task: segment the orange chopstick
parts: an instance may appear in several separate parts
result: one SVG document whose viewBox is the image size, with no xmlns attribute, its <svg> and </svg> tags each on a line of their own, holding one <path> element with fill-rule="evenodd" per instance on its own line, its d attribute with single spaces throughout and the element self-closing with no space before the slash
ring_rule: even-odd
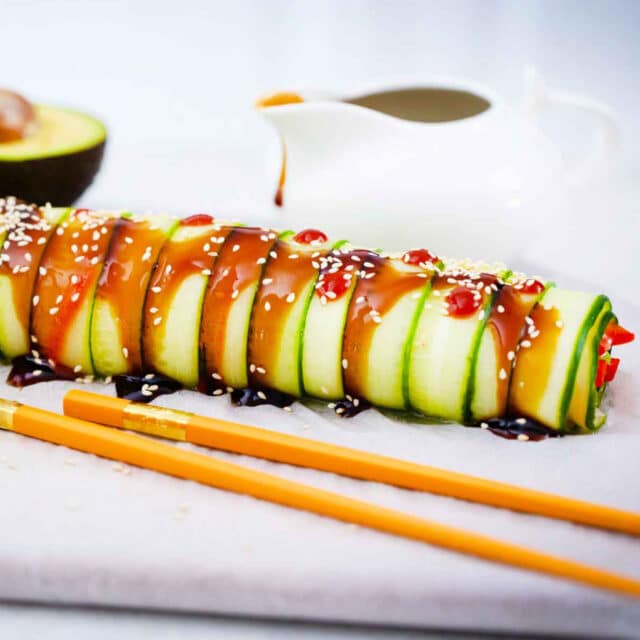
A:
<svg viewBox="0 0 640 640">
<path fill-rule="evenodd" d="M 0 400 L 0 428 L 74 449 L 229 491 L 253 496 L 259 499 L 352 523 L 499 563 L 550 575 L 635 597 L 640 599 L 640 581 L 494 539 L 318 489 L 189 451 L 137 435 L 16 403 Z"/>
<path fill-rule="evenodd" d="M 493 506 L 564 520 L 639 536 L 640 532 L 640 514 L 630 512 L 427 466 L 244 425 L 77 390 L 72 390 L 64 397 L 64 413 L 73 417 L 195 444 L 371 481 L 375 481 L 410 489 L 430 492 Z"/>
</svg>

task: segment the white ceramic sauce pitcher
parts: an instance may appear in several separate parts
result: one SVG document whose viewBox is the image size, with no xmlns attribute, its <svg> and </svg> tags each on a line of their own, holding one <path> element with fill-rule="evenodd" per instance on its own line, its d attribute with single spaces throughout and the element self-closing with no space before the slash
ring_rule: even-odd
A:
<svg viewBox="0 0 640 640">
<path fill-rule="evenodd" d="M 564 234 L 558 222 L 571 183 L 586 183 L 607 165 L 618 138 L 618 128 L 609 108 L 590 99 L 545 88 L 538 75 L 532 69 L 527 74 L 524 107 L 518 112 L 489 90 L 470 83 L 449 81 L 407 82 L 384 87 L 374 87 L 345 96 L 280 94 L 259 103 L 261 112 L 278 132 L 286 162 L 280 193 L 282 204 L 275 214 L 278 227 L 320 227 L 335 237 L 348 238 L 368 246 L 394 250 L 423 245 L 443 255 L 513 261 L 535 233 L 544 233 L 545 228 Z M 539 130 L 536 115 L 550 103 L 566 103 L 599 115 L 599 126 L 591 151 L 572 169 L 565 166 L 558 148 Z M 444 102 L 444 111 L 426 114 L 432 121 L 415 121 L 416 109 L 411 105 L 388 109 L 388 103 L 414 89 L 430 90 L 415 93 L 414 98 Z M 387 113 L 369 107 L 372 98 L 377 109 L 386 108 Z"/>
</svg>

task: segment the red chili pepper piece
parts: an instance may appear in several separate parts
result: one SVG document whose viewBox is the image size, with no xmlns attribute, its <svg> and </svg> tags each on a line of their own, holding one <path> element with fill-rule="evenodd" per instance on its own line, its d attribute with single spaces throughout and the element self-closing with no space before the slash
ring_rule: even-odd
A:
<svg viewBox="0 0 640 640">
<path fill-rule="evenodd" d="M 474 296 L 474 291 L 464 286 L 457 286 L 447 295 L 446 299 L 449 315 L 457 317 L 462 317 L 470 315 L 479 309 L 482 303 L 482 297 Z"/>
<path fill-rule="evenodd" d="M 635 338 L 635 334 L 616 323 L 610 323 L 605 332 L 605 336 L 609 338 L 613 346 L 621 345 L 632 342 Z"/>
<path fill-rule="evenodd" d="M 523 293 L 528 294 L 539 294 L 544 290 L 545 286 L 542 282 L 536 279 L 528 279 L 523 282 L 518 284 L 515 288 Z"/>
<path fill-rule="evenodd" d="M 439 258 L 426 249 L 422 248 L 423 249 L 415 249 L 405 252 L 402 257 L 403 262 L 414 265 L 423 265 L 429 263 L 435 264 L 441 261 Z"/>
<path fill-rule="evenodd" d="M 598 349 L 598 355 L 600 356 L 610 351 L 613 345 L 611 338 L 605 333 L 602 337 Z"/>
<path fill-rule="evenodd" d="M 611 358 L 606 368 L 606 374 L 605 372 L 604 382 L 607 383 L 613 381 L 617 372 L 620 362 L 620 358 Z"/>
<path fill-rule="evenodd" d="M 301 244 L 319 244 L 324 243 L 328 241 L 328 236 L 323 232 L 317 229 L 306 229 L 299 232 L 293 237 L 293 240 Z"/>
<path fill-rule="evenodd" d="M 598 362 L 595 384 L 596 388 L 602 387 L 605 382 L 605 380 L 607 369 L 607 361 L 601 358 Z"/>
<path fill-rule="evenodd" d="M 211 215 L 203 213 L 199 213 L 185 218 L 181 222 L 182 226 L 203 226 L 212 224 L 214 222 L 214 218 Z"/>
<path fill-rule="evenodd" d="M 339 271 L 335 272 L 328 272 L 321 275 L 316 290 L 316 294 L 320 297 L 326 297 L 328 301 L 341 297 L 350 287 L 352 281 L 347 277 L 349 272 L 343 271 Z"/>
</svg>

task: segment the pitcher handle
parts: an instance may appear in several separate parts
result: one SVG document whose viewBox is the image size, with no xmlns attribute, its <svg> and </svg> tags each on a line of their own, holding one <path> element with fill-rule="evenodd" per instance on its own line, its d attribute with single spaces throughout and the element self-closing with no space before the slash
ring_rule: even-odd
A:
<svg viewBox="0 0 640 640">
<path fill-rule="evenodd" d="M 616 114 L 608 105 L 584 95 L 548 88 L 536 67 L 528 67 L 525 71 L 525 89 L 524 106 L 525 112 L 535 117 L 547 107 L 556 104 L 560 104 L 572 106 L 595 115 L 598 121 L 598 126 L 594 133 L 590 149 L 583 158 L 575 165 L 569 168 L 567 177 L 570 184 L 575 185 L 585 184 L 603 175 L 605 169 L 609 167 L 619 151 L 621 139 L 621 131 Z"/>
</svg>

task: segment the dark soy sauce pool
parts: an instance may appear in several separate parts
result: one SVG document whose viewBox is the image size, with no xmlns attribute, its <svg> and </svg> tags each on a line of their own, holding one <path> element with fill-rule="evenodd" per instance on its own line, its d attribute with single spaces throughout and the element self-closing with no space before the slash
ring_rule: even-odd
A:
<svg viewBox="0 0 640 640">
<path fill-rule="evenodd" d="M 447 122 L 465 119 L 487 111 L 492 104 L 481 96 L 461 90 L 432 87 L 430 88 L 412 88 L 388 91 L 370 94 L 345 101 L 346 103 L 360 106 L 381 112 L 401 119 L 418 122 Z"/>
</svg>

